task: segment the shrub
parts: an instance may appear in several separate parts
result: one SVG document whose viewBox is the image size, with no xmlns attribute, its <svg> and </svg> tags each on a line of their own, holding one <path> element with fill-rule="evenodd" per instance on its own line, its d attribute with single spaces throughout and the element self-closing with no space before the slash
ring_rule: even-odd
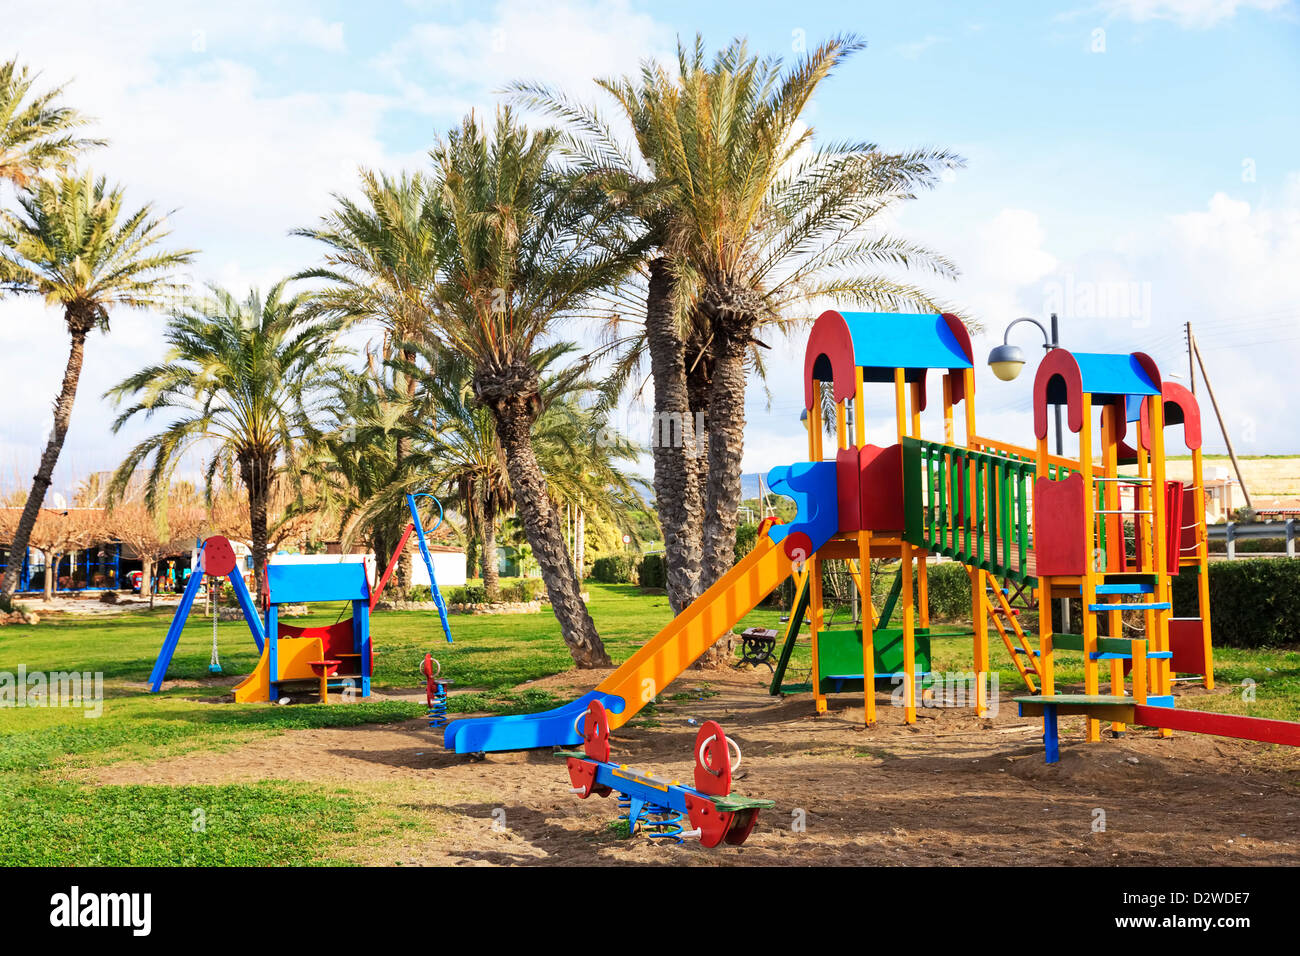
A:
<svg viewBox="0 0 1300 956">
<path fill-rule="evenodd" d="M 414 585 L 409 588 L 406 599 L 412 602 L 426 602 L 432 600 L 432 594 L 430 586 L 420 585 Z M 444 600 L 451 602 L 449 592 L 444 592 Z"/>
<path fill-rule="evenodd" d="M 1270 558 L 1212 562 L 1209 566 L 1209 587 L 1213 643 L 1217 645 L 1250 648 L 1275 647 L 1300 641 L 1300 559 Z M 1196 575 L 1190 568 L 1173 580 L 1173 608 L 1175 616 L 1195 616 L 1197 612 Z"/>
<path fill-rule="evenodd" d="M 544 583 L 541 579 L 529 578 L 522 578 L 515 581 L 503 583 L 501 587 L 501 601 L 509 603 L 527 603 L 537 599 L 544 587 Z"/>
<path fill-rule="evenodd" d="M 663 554 L 648 554 L 641 559 L 638 569 L 638 579 L 641 587 L 651 589 L 666 589 L 666 562 Z"/>
<path fill-rule="evenodd" d="M 965 566 L 954 562 L 928 565 L 927 578 L 929 611 L 932 618 L 949 621 L 970 619 L 972 606 L 970 576 Z"/>
<path fill-rule="evenodd" d="M 757 541 L 758 533 L 758 524 L 746 523 L 738 525 L 736 533 L 736 541 L 734 549 L 735 560 L 738 562 L 752 551 Z"/>
<path fill-rule="evenodd" d="M 599 558 L 594 561 L 592 567 L 592 576 L 597 582 L 606 583 L 634 583 L 636 571 L 633 558 L 627 555 L 612 555 Z"/>
</svg>

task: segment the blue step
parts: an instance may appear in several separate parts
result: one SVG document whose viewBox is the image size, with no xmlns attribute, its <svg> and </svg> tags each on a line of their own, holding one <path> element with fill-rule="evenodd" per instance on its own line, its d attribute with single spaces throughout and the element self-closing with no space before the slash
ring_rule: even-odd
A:
<svg viewBox="0 0 1300 956">
<path fill-rule="evenodd" d="M 1089 604 L 1089 610 L 1094 612 L 1130 609 L 1157 610 L 1169 610 L 1173 606 L 1168 602 L 1159 602 L 1155 603 L 1119 603 L 1109 604 L 1101 603 Z"/>
<path fill-rule="evenodd" d="M 1107 583 L 1099 584 L 1094 591 L 1098 594 L 1146 594 L 1154 592 L 1154 585 L 1146 582 L 1133 582 L 1131 583 Z"/>
<path fill-rule="evenodd" d="M 1013 653 L 1018 654 L 1023 654 L 1028 653 L 1034 656 L 1040 656 L 1040 651 L 1037 649 L 1033 649 L 1027 652 L 1022 647 L 1013 647 Z"/>
<path fill-rule="evenodd" d="M 1164 695 L 1162 696 L 1148 696 L 1146 703 L 1149 706 L 1174 708 L 1174 699 L 1173 695 Z"/>
<path fill-rule="evenodd" d="M 1131 659 L 1132 654 L 1125 654 L 1109 652 L 1097 652 L 1090 655 L 1091 659 L 1096 660 L 1127 660 Z M 1172 659 L 1172 652 L 1167 651 L 1165 652 L 1150 652 L 1145 656 L 1149 659 Z"/>
</svg>

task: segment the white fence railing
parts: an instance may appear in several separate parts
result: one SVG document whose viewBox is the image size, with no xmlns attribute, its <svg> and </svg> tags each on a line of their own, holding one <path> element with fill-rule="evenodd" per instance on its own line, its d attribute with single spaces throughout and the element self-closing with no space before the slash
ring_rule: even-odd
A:
<svg viewBox="0 0 1300 956">
<path fill-rule="evenodd" d="M 1285 553 L 1287 557 L 1296 558 L 1296 518 L 1275 522 L 1258 522 L 1245 524 L 1232 522 L 1211 525 L 1207 528 L 1210 541 L 1226 541 L 1226 557 L 1230 560 L 1237 558 L 1236 541 L 1247 538 L 1268 539 L 1286 539 Z M 1248 556 L 1255 556 L 1261 552 L 1242 553 Z"/>
</svg>

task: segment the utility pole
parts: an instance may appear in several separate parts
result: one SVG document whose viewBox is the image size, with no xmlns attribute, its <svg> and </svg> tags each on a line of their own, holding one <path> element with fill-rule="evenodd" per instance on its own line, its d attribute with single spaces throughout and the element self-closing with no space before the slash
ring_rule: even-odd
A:
<svg viewBox="0 0 1300 956">
<path fill-rule="evenodd" d="M 1190 347 L 1198 365 L 1222 432 L 1229 457 L 1238 479 L 1247 508 L 1253 510 L 1253 504 L 1230 439 L 1204 364 L 1203 358 L 1195 338 L 1191 335 L 1189 322 L 1189 337 Z"/>
<path fill-rule="evenodd" d="M 1193 349 L 1193 336 L 1190 320 L 1185 323 L 1185 333 L 1187 345 L 1190 389 L 1194 397 L 1196 393 L 1195 373 Z"/>
</svg>

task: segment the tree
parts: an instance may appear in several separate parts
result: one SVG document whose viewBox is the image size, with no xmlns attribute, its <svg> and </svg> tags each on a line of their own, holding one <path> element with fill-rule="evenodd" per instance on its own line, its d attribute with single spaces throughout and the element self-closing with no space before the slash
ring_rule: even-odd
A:
<svg viewBox="0 0 1300 956">
<path fill-rule="evenodd" d="M 517 124 L 509 110 L 500 110 L 491 134 L 471 115 L 432 150 L 434 187 L 431 191 L 432 233 L 439 241 L 439 277 L 429 296 L 430 328 L 471 364 L 473 396 L 489 410 L 504 453 L 515 503 L 571 654 L 579 667 L 603 666 L 610 661 L 580 594 L 560 523 L 550 502 L 531 432 L 543 408 L 536 353 L 564 321 L 594 313 L 593 295 L 616 284 L 641 256 L 641 248 L 623 241 L 624 212 L 595 183 L 558 166 L 557 131 L 528 132 Z"/>
<path fill-rule="evenodd" d="M 497 548 L 497 527 L 499 519 L 508 513 L 514 506 L 504 454 L 497 439 L 491 411 L 474 401 L 471 383 L 473 370 L 462 354 L 435 347 L 413 346 L 406 354 L 417 355 L 421 361 L 402 366 L 409 380 L 417 384 L 415 399 L 405 420 L 415 451 L 407 482 L 412 488 L 430 488 L 440 495 L 445 507 L 456 509 L 464 520 L 467 540 L 482 539 L 481 570 L 489 601 L 500 600 Z"/>
<path fill-rule="evenodd" d="M 7 180 L 18 187 L 25 187 L 48 170 L 62 170 L 71 166 L 82 150 L 105 144 L 103 140 L 78 137 L 74 131 L 86 125 L 89 120 L 71 107 L 60 105 L 63 86 L 40 93 L 33 93 L 37 76 L 13 59 L 0 64 L 0 181 Z"/>
<path fill-rule="evenodd" d="M 113 308 L 154 308 L 170 300 L 179 287 L 169 278 L 173 270 L 190 261 L 193 251 L 161 251 L 158 246 L 169 233 L 164 218 L 156 217 L 148 204 L 125 216 L 122 190 L 88 174 L 39 180 L 20 194 L 18 211 L 0 214 L 0 292 L 41 296 L 47 304 L 60 306 L 72 342 L 62 384 L 54 405 L 53 425 L 15 535 L 13 549 L 23 553 L 51 481 L 69 426 L 89 334 L 95 327 L 107 333 Z M 13 596 L 19 569 L 10 563 L 0 589 L 5 597 Z"/>
<path fill-rule="evenodd" d="M 211 297 L 186 303 L 171 314 L 164 338 L 170 347 L 163 364 L 148 366 L 111 388 L 105 397 L 134 402 L 113 422 L 114 433 L 141 412 L 148 418 L 166 411 L 175 416 L 163 430 L 137 444 L 114 474 L 112 494 L 119 496 L 143 462 L 152 458 L 145 483 L 145 500 L 153 512 L 165 516 L 168 489 L 174 468 L 192 449 L 206 455 L 207 500 L 212 501 L 215 477 L 220 473 L 228 487 L 235 474 L 245 491 L 257 588 L 262 589 L 268 552 L 271 500 L 278 473 L 294 484 L 301 474 L 300 452 L 316 438 L 332 397 L 331 380 L 346 374 L 337 340 L 341 320 L 307 316 L 305 295 L 289 295 L 281 281 L 263 295 L 253 289 L 242 302 L 222 288 L 210 286 Z"/>
<path fill-rule="evenodd" d="M 675 356 L 685 352 L 687 405 L 699 407 L 707 394 L 706 434 L 696 441 L 707 448 L 705 492 L 700 589 L 706 588 L 733 564 L 748 370 L 761 367 L 758 333 L 764 326 L 783 331 L 812 318 L 818 302 L 844 300 L 875 309 L 943 309 L 926 291 L 893 277 L 889 270 L 915 267 L 945 278 L 956 274 L 952 264 L 929 250 L 874 229 L 878 214 L 935 182 L 941 172 L 961 160 L 943 149 L 888 153 L 867 142 L 832 143 L 816 148 L 802 114 L 818 86 L 843 60 L 864 45 L 850 36 L 832 38 L 783 72 L 780 59 L 753 57 L 739 39 L 708 60 L 699 37 L 692 48 L 679 47 L 675 74 L 652 62 L 635 78 L 599 81 L 631 123 L 644 168 L 654 171 L 658 248 L 670 275 L 647 300 L 647 337 L 653 363 L 657 350 L 672 356 L 671 386 L 682 391 Z M 551 95 L 551 111 L 569 117 L 580 136 L 604 142 L 612 138 L 597 114 Z M 666 323 L 657 296 L 670 295 L 676 323 Z M 619 154 L 602 145 L 587 149 L 594 162 Z M 528 94 L 546 104 L 545 90 Z"/>
<path fill-rule="evenodd" d="M 359 536 L 364 536 L 381 565 L 396 548 L 409 515 L 400 486 L 408 460 L 397 453 L 409 441 L 404 423 L 410 406 L 406 377 L 367 353 L 367 372 L 338 379 L 335 398 L 319 439 L 306 456 L 304 472 L 311 481 L 313 493 L 308 500 L 296 502 L 290 510 L 314 514 L 337 533 L 346 549 Z"/>
<path fill-rule="evenodd" d="M 164 521 L 146 502 L 144 482 L 137 479 L 131 482 L 121 497 L 108 512 L 106 522 L 108 530 L 113 538 L 130 549 L 141 562 L 141 597 L 148 597 L 152 607 L 154 595 L 153 579 L 158 562 L 168 556 L 191 551 L 207 523 L 205 509 L 191 487 L 172 486 L 168 491 L 170 500 Z"/>
</svg>

